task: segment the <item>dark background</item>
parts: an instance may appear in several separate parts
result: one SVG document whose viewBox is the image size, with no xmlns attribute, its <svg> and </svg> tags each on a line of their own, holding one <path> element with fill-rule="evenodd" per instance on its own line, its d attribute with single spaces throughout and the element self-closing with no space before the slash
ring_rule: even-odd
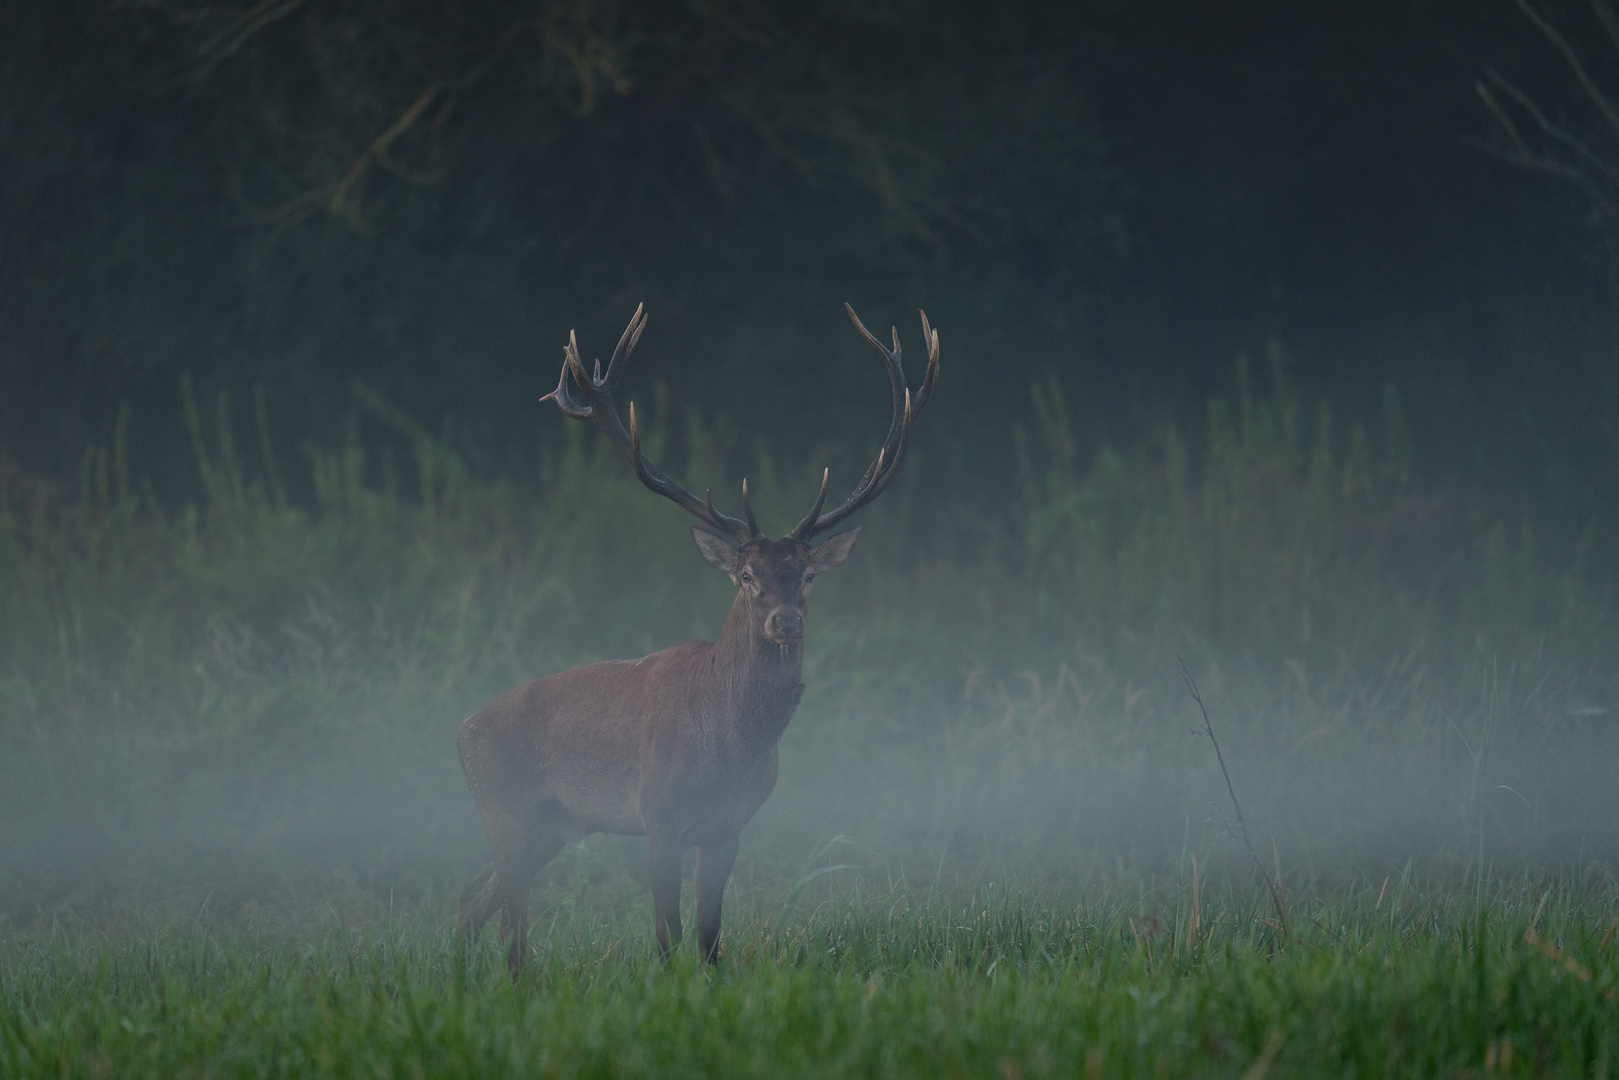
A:
<svg viewBox="0 0 1619 1080">
<path fill-rule="evenodd" d="M 1509 0 L 1363 3 L 894 3 L 410 2 L 195 3 L 85 1 L 0 5 L 0 454 L 27 471 L 70 479 L 87 444 L 109 442 L 120 404 L 131 406 L 131 455 L 162 501 L 189 498 L 196 480 L 179 407 L 181 375 L 242 405 L 262 385 L 278 448 L 342 438 L 358 378 L 437 431 L 485 473 L 521 473 L 563 423 L 534 400 L 554 385 L 568 329 L 577 327 L 586 357 L 607 352 L 638 301 L 652 312 L 629 388 L 701 410 L 742 460 L 761 437 L 778 457 L 830 459 L 852 470 L 886 423 L 880 371 L 839 311 L 849 299 L 875 329 L 895 322 L 916 356 L 920 305 L 942 330 L 945 374 L 921 443 L 957 485 L 994 477 L 1012 454 L 1008 432 L 1038 379 L 1060 379 L 1087 447 L 1132 441 L 1164 417 L 1196 425 L 1209 395 L 1230 392 L 1234 357 L 1280 343 L 1303 390 L 1351 413 L 1373 409 L 1386 382 L 1404 395 L 1423 476 L 1585 511 L 1612 499 L 1617 464 L 1614 292 L 1607 233 L 1578 186 L 1513 166 L 1484 147 L 1498 132 L 1473 83 L 1495 68 L 1606 152 L 1600 126 L 1558 51 Z M 1619 62 L 1585 6 L 1547 7 L 1604 84 Z"/>
</svg>

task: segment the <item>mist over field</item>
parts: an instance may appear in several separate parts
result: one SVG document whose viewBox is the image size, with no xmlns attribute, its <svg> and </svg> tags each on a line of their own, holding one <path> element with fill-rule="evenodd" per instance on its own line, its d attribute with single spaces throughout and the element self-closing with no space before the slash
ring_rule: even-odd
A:
<svg viewBox="0 0 1619 1080">
<path fill-rule="evenodd" d="M 734 589 L 692 550 L 685 516 L 645 489 L 597 435 L 536 400 L 555 386 L 567 334 L 603 358 L 640 301 L 652 318 L 626 379 L 655 461 L 735 514 L 743 476 L 772 534 L 803 514 L 824 466 L 840 500 L 879 447 L 889 405 L 880 366 L 839 310 L 850 301 L 881 339 L 892 324 L 921 378 L 920 307 L 942 332 L 942 375 L 897 484 L 866 512 L 853 558 L 819 587 L 809 612 L 803 701 L 782 743 L 779 787 L 745 833 L 730 903 L 768 919 L 822 865 L 806 904 L 849 889 L 1015 887 L 1051 896 L 1182 883 L 1192 866 L 1244 890 L 1276 877 L 1298 894 L 1415 873 L 1456 885 L 1524 873 L 1610 886 L 1619 843 L 1619 635 L 1614 604 L 1619 548 L 1619 381 L 1607 187 L 1559 183 L 1486 102 L 1554 101 L 1600 160 L 1611 133 L 1554 42 L 1512 5 L 1380 3 L 1343 13 L 1144 7 L 892 3 L 880 9 L 577 3 L 243 7 L 85 2 L 0 15 L 0 920 L 7 927 L 177 917 L 298 919 L 409 908 L 441 918 L 488 855 L 454 750 L 461 718 L 524 680 L 719 633 Z M 645 923 L 646 841 L 596 836 L 562 854 L 536 881 L 536 912 L 613 910 Z M 1591 14 L 1554 10 L 1605 77 L 1618 69 Z M 1182 665 L 1221 744 L 1222 770 Z"/>
<path fill-rule="evenodd" d="M 1606 566 L 1540 554 L 1532 526 L 1450 522 L 1448 538 L 1423 534 L 1437 511 L 1404 457 L 1412 441 L 1393 390 L 1378 416 L 1334 426 L 1326 409 L 1310 423 L 1279 355 L 1263 377 L 1243 365 L 1196 443 L 1172 430 L 1085 464 L 1075 451 L 1060 391 L 1037 388 L 1010 509 L 963 552 L 941 553 L 925 448 L 866 524 L 855 556 L 819 587 L 810 608 L 804 700 L 781 745 L 782 780 L 747 832 L 733 888 L 741 905 L 773 909 L 817 845 L 840 836 L 838 885 L 970 889 L 1001 879 L 1044 894 L 1183 878 L 1191 860 L 1244 886 L 1259 880 L 1236 826 L 1232 789 L 1267 868 L 1303 892 L 1412 870 L 1459 883 L 1484 872 L 1605 875 L 1616 846 L 1611 610 Z M 388 481 L 359 442 L 311 461 L 318 504 L 290 506 L 269 478 L 291 467 L 246 459 L 233 403 L 221 397 L 216 417 L 189 409 L 206 496 L 198 508 L 169 516 L 140 502 L 116 444 L 90 453 L 84 493 L 9 508 L 3 903 L 14 922 L 210 907 L 217 916 L 441 905 L 488 857 L 453 748 L 458 721 L 507 687 L 590 660 L 633 655 L 718 630 L 735 589 L 691 550 L 684 515 L 643 489 L 606 444 L 575 430 L 528 485 L 477 480 L 445 442 L 414 426 Z M 562 855 L 539 878 L 539 909 L 593 905 L 629 913 L 645 908 L 645 840 L 596 836 Z M 807 466 L 754 482 L 765 527 L 794 519 L 814 480 Z M 1231 788 L 1182 674 L 1182 661 L 1208 708 Z M 671 424 L 653 417 L 648 453 L 672 464 Z M 960 383 L 946 350 L 939 393 Z M 701 447 L 706 431 L 694 416 L 682 442 Z M 378 398 L 372 414 L 403 423 Z"/>
</svg>

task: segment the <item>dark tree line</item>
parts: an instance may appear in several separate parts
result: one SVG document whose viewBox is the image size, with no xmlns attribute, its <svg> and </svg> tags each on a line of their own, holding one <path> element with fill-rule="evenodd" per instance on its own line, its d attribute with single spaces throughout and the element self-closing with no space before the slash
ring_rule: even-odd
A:
<svg viewBox="0 0 1619 1080">
<path fill-rule="evenodd" d="M 0 6 L 0 452 L 36 471 L 69 475 L 88 441 L 107 442 L 121 402 L 131 404 L 135 458 L 182 490 L 194 473 L 177 421 L 180 376 L 244 402 L 262 384 L 279 446 L 342 437 L 358 379 L 492 469 L 532 462 L 534 442 L 556 434 L 533 405 L 553 380 L 568 327 L 589 353 L 605 351 L 640 300 L 652 319 L 628 389 L 647 399 L 666 380 L 673 418 L 695 404 L 743 459 L 763 436 L 783 455 L 869 439 L 884 419 L 866 410 L 879 375 L 840 315 L 844 300 L 916 340 L 915 307 L 927 306 L 969 391 L 940 395 L 937 453 L 1007 465 L 1010 423 L 1026 408 L 1030 383 L 1055 374 L 1068 386 L 1085 446 L 1147 430 L 1165 410 L 1195 423 L 1209 394 L 1229 392 L 1233 357 L 1280 340 L 1304 386 L 1352 409 L 1373 410 L 1385 381 L 1404 389 L 1427 459 L 1520 472 L 1525 485 L 1582 484 L 1579 464 L 1610 447 L 1612 291 L 1582 254 L 1612 215 L 1614 56 L 1605 0 L 1533 4 L 1549 35 L 1514 2 L 1379 0 L 1371 5 L 1038 3 L 575 0 L 70 0 Z M 1575 181 L 1562 190 L 1479 149 L 1494 131 L 1506 156 Z M 1473 92 L 1482 76 L 1497 115 Z"/>
<path fill-rule="evenodd" d="M 567 327 L 599 349 L 644 298 L 654 314 L 646 364 L 671 377 L 675 397 L 721 414 L 766 412 L 836 426 L 848 381 L 871 374 L 840 313 L 846 298 L 914 334 L 914 306 L 954 294 L 982 311 L 1008 295 L 1082 299 L 1083 286 L 1122 244 L 1118 184 L 1107 162 L 1086 80 L 1104 49 L 1084 10 L 1039 4 L 694 2 L 261 0 L 231 4 L 86 0 L 76 5 L 11 5 L 3 18 L 0 316 L 4 442 L 13 455 L 32 442 L 74 454 L 124 399 L 162 423 L 172 418 L 180 373 L 222 385 L 266 384 L 274 412 L 328 425 L 350 408 L 349 381 L 359 376 L 430 423 L 454 413 L 466 438 L 533 422 L 532 397 L 555 365 Z"/>
</svg>

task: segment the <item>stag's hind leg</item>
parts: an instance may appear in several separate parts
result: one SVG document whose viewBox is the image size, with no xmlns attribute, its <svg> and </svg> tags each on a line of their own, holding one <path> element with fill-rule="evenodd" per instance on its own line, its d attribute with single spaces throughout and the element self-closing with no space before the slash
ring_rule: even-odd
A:
<svg viewBox="0 0 1619 1080">
<path fill-rule="evenodd" d="M 476 940 L 483 925 L 496 910 L 499 882 L 495 867 L 493 863 L 461 889 L 458 895 L 458 914 L 457 925 L 458 933 L 463 940 Z"/>
<path fill-rule="evenodd" d="M 502 912 L 501 927 L 503 937 L 511 940 L 507 957 L 508 967 L 514 980 L 527 956 L 528 924 L 528 906 L 531 880 L 536 873 L 559 852 L 567 840 L 560 830 L 547 828 L 537 831 L 521 849 L 507 853 L 507 858 L 497 861 L 495 872 L 496 889 L 491 904 L 491 912 L 497 905 Z"/>
<path fill-rule="evenodd" d="M 472 783 L 473 792 L 493 860 L 492 866 L 462 890 L 457 921 L 463 931 L 475 936 L 479 927 L 498 910 L 501 914 L 502 938 L 509 939 L 508 964 L 514 979 L 526 956 L 529 885 L 535 873 L 560 851 L 567 839 L 565 815 L 555 803 L 508 798 L 510 791 L 503 787 Z M 464 765 L 468 755 L 463 748 Z"/>
</svg>

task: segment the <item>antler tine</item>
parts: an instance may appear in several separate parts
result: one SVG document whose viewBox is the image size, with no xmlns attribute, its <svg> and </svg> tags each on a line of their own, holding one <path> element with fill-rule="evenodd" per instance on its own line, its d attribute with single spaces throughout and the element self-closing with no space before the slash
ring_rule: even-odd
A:
<svg viewBox="0 0 1619 1080">
<path fill-rule="evenodd" d="M 870 488 L 864 500 L 868 502 L 884 491 L 890 484 L 895 476 L 908 448 L 913 413 L 911 396 L 908 389 L 905 394 L 903 421 L 897 446 L 891 461 L 883 462 L 884 452 L 880 451 L 878 463 L 875 468 Z"/>
<path fill-rule="evenodd" d="M 609 363 L 604 381 L 598 376 L 598 381 L 603 381 L 611 385 L 616 385 L 616 380 L 621 371 L 621 364 L 634 350 L 647 323 L 647 315 L 642 302 L 637 308 L 635 313 L 621 336 Z"/>
<path fill-rule="evenodd" d="M 747 524 L 754 537 L 763 535 L 758 525 L 751 505 L 746 478 L 742 482 L 742 501 Z"/>
<path fill-rule="evenodd" d="M 897 334 L 897 328 L 890 328 L 894 345 L 892 350 L 887 348 L 867 330 L 854 311 L 851 304 L 846 303 L 846 310 L 859 332 L 878 354 L 883 357 L 890 379 L 893 404 L 897 421 L 906 385 L 902 365 L 902 353 Z M 892 447 L 896 434 L 896 429 L 892 425 L 883 445 Z"/>
<path fill-rule="evenodd" d="M 815 526 L 819 513 L 823 506 L 827 495 L 829 476 L 829 468 L 823 468 L 823 477 L 816 500 L 808 513 L 795 527 L 789 535 L 798 536 L 809 533 Z"/>
<path fill-rule="evenodd" d="M 925 403 L 936 380 L 939 354 L 938 336 L 922 313 L 924 336 L 928 351 L 928 367 L 921 387 L 914 397 L 905 385 L 900 344 L 896 329 L 892 331 L 894 346 L 888 349 L 868 331 L 850 305 L 846 303 L 846 310 L 859 333 L 883 358 L 890 378 L 894 401 L 894 415 L 887 435 L 875 461 L 867 468 L 849 498 L 823 518 L 819 513 L 825 497 L 826 479 L 824 473 L 822 488 L 811 511 L 788 536 L 803 542 L 833 527 L 880 495 L 892 483 L 908 448 L 911 425 Z"/>
<path fill-rule="evenodd" d="M 922 385 L 915 397 L 913 412 L 919 414 L 926 403 L 935 383 L 938 373 L 940 345 L 937 331 L 931 327 L 925 312 L 919 310 L 928 354 L 928 361 Z"/>
<path fill-rule="evenodd" d="M 577 419 L 589 419 L 592 415 L 592 408 L 588 405 L 580 405 L 574 400 L 568 387 L 570 379 L 570 356 L 565 351 L 565 358 L 557 388 L 538 400 L 542 402 L 549 400 L 556 402 L 559 408 L 566 416 Z"/>
<path fill-rule="evenodd" d="M 554 400 L 565 415 L 577 419 L 588 419 L 601 429 L 615 449 L 630 462 L 643 486 L 671 500 L 710 527 L 724 534 L 739 547 L 761 535 L 749 507 L 747 522 L 733 518 L 714 510 L 711 499 L 699 501 L 642 454 L 637 419 L 631 402 L 628 431 L 618 415 L 613 393 L 624 362 L 635 347 L 646 324 L 646 312 L 641 304 L 621 337 L 604 376 L 598 360 L 594 374 L 587 374 L 579 354 L 575 333 L 570 331 L 564 368 L 557 389 L 540 400 Z M 580 405 L 568 384 L 570 376 L 589 404 Z"/>
<path fill-rule="evenodd" d="M 586 376 L 578 348 L 575 331 L 570 328 L 569 341 L 565 348 L 565 364 L 573 372 L 580 387 L 588 392 L 589 380 Z"/>
<path fill-rule="evenodd" d="M 882 345 L 867 329 L 854 311 L 851 303 L 846 302 L 845 309 L 854 325 L 867 342 L 880 352 L 886 354 L 887 350 Z"/>
</svg>

